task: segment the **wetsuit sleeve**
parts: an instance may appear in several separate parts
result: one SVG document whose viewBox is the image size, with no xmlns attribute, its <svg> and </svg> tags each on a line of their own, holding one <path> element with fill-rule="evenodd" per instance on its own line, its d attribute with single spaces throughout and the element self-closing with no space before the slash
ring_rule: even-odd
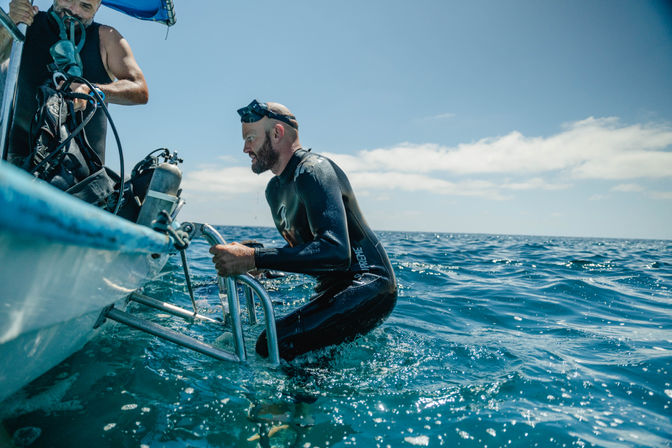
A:
<svg viewBox="0 0 672 448">
<path fill-rule="evenodd" d="M 347 270 L 350 265 L 350 250 L 346 214 L 338 177 L 327 160 L 312 166 L 299 174 L 295 180 L 296 191 L 300 200 L 305 207 L 309 230 L 313 237 L 312 241 L 292 247 L 272 248 L 255 248 L 255 263 L 258 268 L 272 269 L 307 274 L 343 270 Z"/>
</svg>

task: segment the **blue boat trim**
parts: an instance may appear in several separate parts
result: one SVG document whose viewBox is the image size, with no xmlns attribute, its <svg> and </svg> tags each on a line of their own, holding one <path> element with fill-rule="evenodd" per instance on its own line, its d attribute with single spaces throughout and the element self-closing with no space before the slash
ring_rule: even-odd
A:
<svg viewBox="0 0 672 448">
<path fill-rule="evenodd" d="M 111 214 L 71 196 L 42 181 L 36 181 L 32 176 L 5 162 L 0 162 L 0 233 L 9 230 L 14 233 L 60 241 L 66 244 L 125 252 L 166 253 L 174 249 L 170 237 Z"/>
</svg>

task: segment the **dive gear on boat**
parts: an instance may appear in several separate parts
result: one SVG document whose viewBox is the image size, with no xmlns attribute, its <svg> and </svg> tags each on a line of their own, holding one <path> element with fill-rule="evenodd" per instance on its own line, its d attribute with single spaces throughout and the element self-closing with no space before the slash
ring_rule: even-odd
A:
<svg viewBox="0 0 672 448">
<path fill-rule="evenodd" d="M 47 181 L 54 186 L 86 201 L 116 214 L 120 209 L 122 201 L 121 189 L 124 170 L 123 165 L 123 152 L 116 129 L 101 95 L 91 83 L 81 77 L 58 74 L 65 80 L 54 87 L 44 85 L 40 87 L 38 97 L 39 107 L 30 128 L 29 141 L 32 150 L 22 167 L 37 178 Z M 121 176 L 104 166 L 102 160 L 89 144 L 84 128 L 98 108 L 102 109 L 109 121 L 114 133 L 119 151 Z M 81 121 L 77 118 L 72 101 L 77 98 L 85 99 L 94 105 L 91 111 L 85 114 Z M 71 92 L 70 85 L 73 81 L 88 85 L 91 94 L 87 95 Z"/>
<path fill-rule="evenodd" d="M 162 148 L 164 152 L 163 156 L 165 160 L 161 163 L 156 163 L 153 172 L 149 186 L 147 190 L 136 222 L 142 225 L 151 226 L 152 221 L 155 221 L 160 212 L 165 210 L 170 215 L 177 205 L 179 197 L 182 174 L 177 164 L 183 161 L 177 157 L 177 153 L 170 154 L 169 150 Z"/>
<path fill-rule="evenodd" d="M 39 106 L 36 96 L 39 87 L 52 79 L 55 65 L 51 50 L 60 39 L 59 24 L 49 12 L 40 11 L 35 15 L 33 23 L 27 30 L 17 81 L 16 101 L 11 119 L 11 126 L 6 149 L 7 158 L 19 167 L 33 149 L 28 143 L 30 125 Z M 101 24 L 94 22 L 86 28 L 86 38 L 79 54 L 83 67 L 83 73 L 81 77 L 94 84 L 105 85 L 112 82 L 101 56 L 100 43 Z M 96 152 L 103 163 L 105 162 L 105 146 L 108 126 L 105 113 L 99 108 L 85 127 L 86 136 L 91 147 Z M 81 32 L 78 26 L 75 31 L 75 42 L 81 43 Z M 91 103 L 83 113 L 87 115 L 94 106 Z"/>
<path fill-rule="evenodd" d="M 81 21 L 75 17 L 65 14 L 62 19 L 52 8 L 50 14 L 59 26 L 59 34 L 60 40 L 51 46 L 49 51 L 54 61 L 53 65 L 49 65 L 50 71 L 65 73 L 71 76 L 83 76 L 83 66 L 80 54 L 86 39 L 86 35 L 85 28 Z M 76 35 L 76 26 L 78 26 L 80 31 L 80 38 L 78 43 L 75 43 Z M 70 33 L 69 38 L 66 32 L 65 23 L 67 22 L 70 26 Z"/>
</svg>

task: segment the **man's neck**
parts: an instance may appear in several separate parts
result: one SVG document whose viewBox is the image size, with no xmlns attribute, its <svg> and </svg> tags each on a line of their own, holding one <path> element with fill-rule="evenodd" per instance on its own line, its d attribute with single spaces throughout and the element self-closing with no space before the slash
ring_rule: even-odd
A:
<svg viewBox="0 0 672 448">
<path fill-rule="evenodd" d="M 290 160 L 296 151 L 296 150 L 301 148 L 301 146 L 296 147 L 292 146 L 292 147 L 281 153 L 277 163 L 275 165 L 271 170 L 274 175 L 279 176 L 285 169 Z"/>
<path fill-rule="evenodd" d="M 284 170 L 292 157 L 297 150 L 301 149 L 301 145 L 296 141 L 292 146 L 281 152 L 278 161 L 275 166 L 271 169 L 272 173 L 276 176 L 280 175 Z"/>
</svg>

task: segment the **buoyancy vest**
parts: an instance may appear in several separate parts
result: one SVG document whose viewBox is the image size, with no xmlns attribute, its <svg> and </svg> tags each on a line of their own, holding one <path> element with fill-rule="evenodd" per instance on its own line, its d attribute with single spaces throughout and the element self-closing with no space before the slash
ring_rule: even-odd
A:
<svg viewBox="0 0 672 448">
<path fill-rule="evenodd" d="M 49 51 L 52 45 L 60 39 L 58 23 L 46 12 L 39 12 L 35 15 L 33 23 L 27 30 L 19 73 L 17 99 L 10 137 L 10 158 L 26 158 L 33 148 L 29 148 L 29 133 L 30 125 L 38 107 L 36 95 L 40 87 L 53 76 L 48 67 L 53 61 Z M 101 57 L 99 32 L 100 24 L 94 22 L 86 28 L 86 39 L 80 54 L 83 65 L 83 77 L 92 83 L 105 84 L 112 82 L 106 70 Z M 102 110 L 98 110 L 85 128 L 86 136 L 92 148 L 104 163 L 106 133 L 107 127 L 106 118 Z M 87 114 L 88 109 L 82 113 Z"/>
</svg>

